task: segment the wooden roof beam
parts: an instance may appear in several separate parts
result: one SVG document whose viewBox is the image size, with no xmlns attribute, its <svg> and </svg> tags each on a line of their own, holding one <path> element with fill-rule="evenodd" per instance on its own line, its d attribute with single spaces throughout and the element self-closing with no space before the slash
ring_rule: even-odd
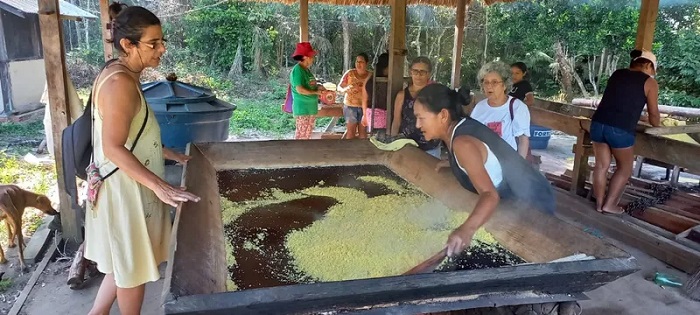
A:
<svg viewBox="0 0 700 315">
<path fill-rule="evenodd" d="M 642 0 L 638 25 L 635 48 L 651 51 L 654 36 L 656 21 L 658 16 L 659 4 L 659 0 Z"/>
<path fill-rule="evenodd" d="M 405 58 L 407 54 L 406 43 L 406 18 L 407 4 L 406 0 L 392 0 L 391 9 L 391 21 L 389 51 L 389 69 L 388 84 L 389 92 L 387 96 L 387 113 L 386 117 L 387 121 L 387 130 L 389 133 L 392 127 L 394 107 L 394 101 L 397 93 L 402 90 L 404 77 Z"/>
<path fill-rule="evenodd" d="M 467 0 L 457 0 L 456 17 L 456 22 L 454 36 L 454 41 L 452 61 L 452 73 L 451 78 L 452 88 L 458 88 L 461 84 L 461 64 L 462 50 L 464 35 L 464 30 L 467 18 L 466 16 L 468 9 Z"/>
</svg>

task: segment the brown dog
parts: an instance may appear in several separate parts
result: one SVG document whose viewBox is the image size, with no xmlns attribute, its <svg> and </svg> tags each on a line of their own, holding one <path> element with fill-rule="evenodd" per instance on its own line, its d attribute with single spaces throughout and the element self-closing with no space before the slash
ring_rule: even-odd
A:
<svg viewBox="0 0 700 315">
<path fill-rule="evenodd" d="M 22 233 L 22 219 L 25 208 L 30 207 L 36 208 L 49 215 L 55 215 L 59 213 L 52 207 L 51 202 L 46 196 L 27 191 L 14 185 L 0 185 L 0 220 L 4 219 L 7 227 L 9 248 L 16 247 L 15 240 L 16 236 L 19 249 L 20 265 L 23 271 L 26 267 L 24 261 L 23 250 L 25 246 Z M 0 263 L 7 263 L 4 251 L 0 245 Z"/>
</svg>

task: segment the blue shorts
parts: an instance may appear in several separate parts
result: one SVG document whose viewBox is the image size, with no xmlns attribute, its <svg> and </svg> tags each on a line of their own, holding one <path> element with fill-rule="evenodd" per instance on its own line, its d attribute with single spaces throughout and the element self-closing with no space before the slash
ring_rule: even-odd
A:
<svg viewBox="0 0 700 315">
<path fill-rule="evenodd" d="M 593 142 L 608 144 L 612 149 L 619 149 L 631 147 L 635 144 L 635 133 L 630 131 L 608 125 L 593 121 L 590 127 L 590 137 Z"/>
<path fill-rule="evenodd" d="M 347 124 L 357 124 L 361 123 L 363 116 L 363 112 L 362 107 L 355 107 L 344 105 L 343 110 L 344 118 Z"/>
</svg>

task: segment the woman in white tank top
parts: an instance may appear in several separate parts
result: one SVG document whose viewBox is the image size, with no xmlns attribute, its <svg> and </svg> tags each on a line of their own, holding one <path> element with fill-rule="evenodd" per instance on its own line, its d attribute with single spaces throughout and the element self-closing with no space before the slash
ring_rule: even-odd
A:
<svg viewBox="0 0 700 315">
<path fill-rule="evenodd" d="M 462 185 L 467 189 L 473 188 L 479 195 L 479 199 L 475 207 L 465 222 L 449 235 L 447 242 L 447 249 L 448 257 L 457 254 L 470 244 L 474 234 L 492 215 L 500 201 L 499 193 L 497 188 L 503 180 L 503 175 L 500 163 L 488 146 L 477 138 L 467 135 L 460 135 L 455 133 L 461 123 L 460 119 L 462 111 L 461 105 L 466 103 L 464 98 L 457 92 L 439 84 L 433 84 L 426 87 L 419 93 L 414 106 L 414 112 L 417 119 L 416 127 L 422 131 L 426 139 L 441 139 L 447 146 L 454 164 L 455 175 Z"/>
</svg>

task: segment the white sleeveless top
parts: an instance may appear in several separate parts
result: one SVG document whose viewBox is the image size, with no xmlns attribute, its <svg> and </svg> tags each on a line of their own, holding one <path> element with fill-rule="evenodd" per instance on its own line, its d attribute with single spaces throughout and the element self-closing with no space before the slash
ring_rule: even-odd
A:
<svg viewBox="0 0 700 315">
<path fill-rule="evenodd" d="M 481 144 L 485 146 L 487 150 L 487 158 L 484 164 L 486 171 L 490 178 L 493 183 L 494 187 L 498 187 L 503 180 L 503 172 L 499 161 L 487 144 L 481 142 Z M 453 143 L 456 129 L 466 120 L 461 120 L 455 127 L 452 132 L 451 139 L 451 143 Z M 460 165 L 458 158 L 455 155 L 455 160 L 459 168 L 468 176 L 466 169 Z"/>
</svg>

